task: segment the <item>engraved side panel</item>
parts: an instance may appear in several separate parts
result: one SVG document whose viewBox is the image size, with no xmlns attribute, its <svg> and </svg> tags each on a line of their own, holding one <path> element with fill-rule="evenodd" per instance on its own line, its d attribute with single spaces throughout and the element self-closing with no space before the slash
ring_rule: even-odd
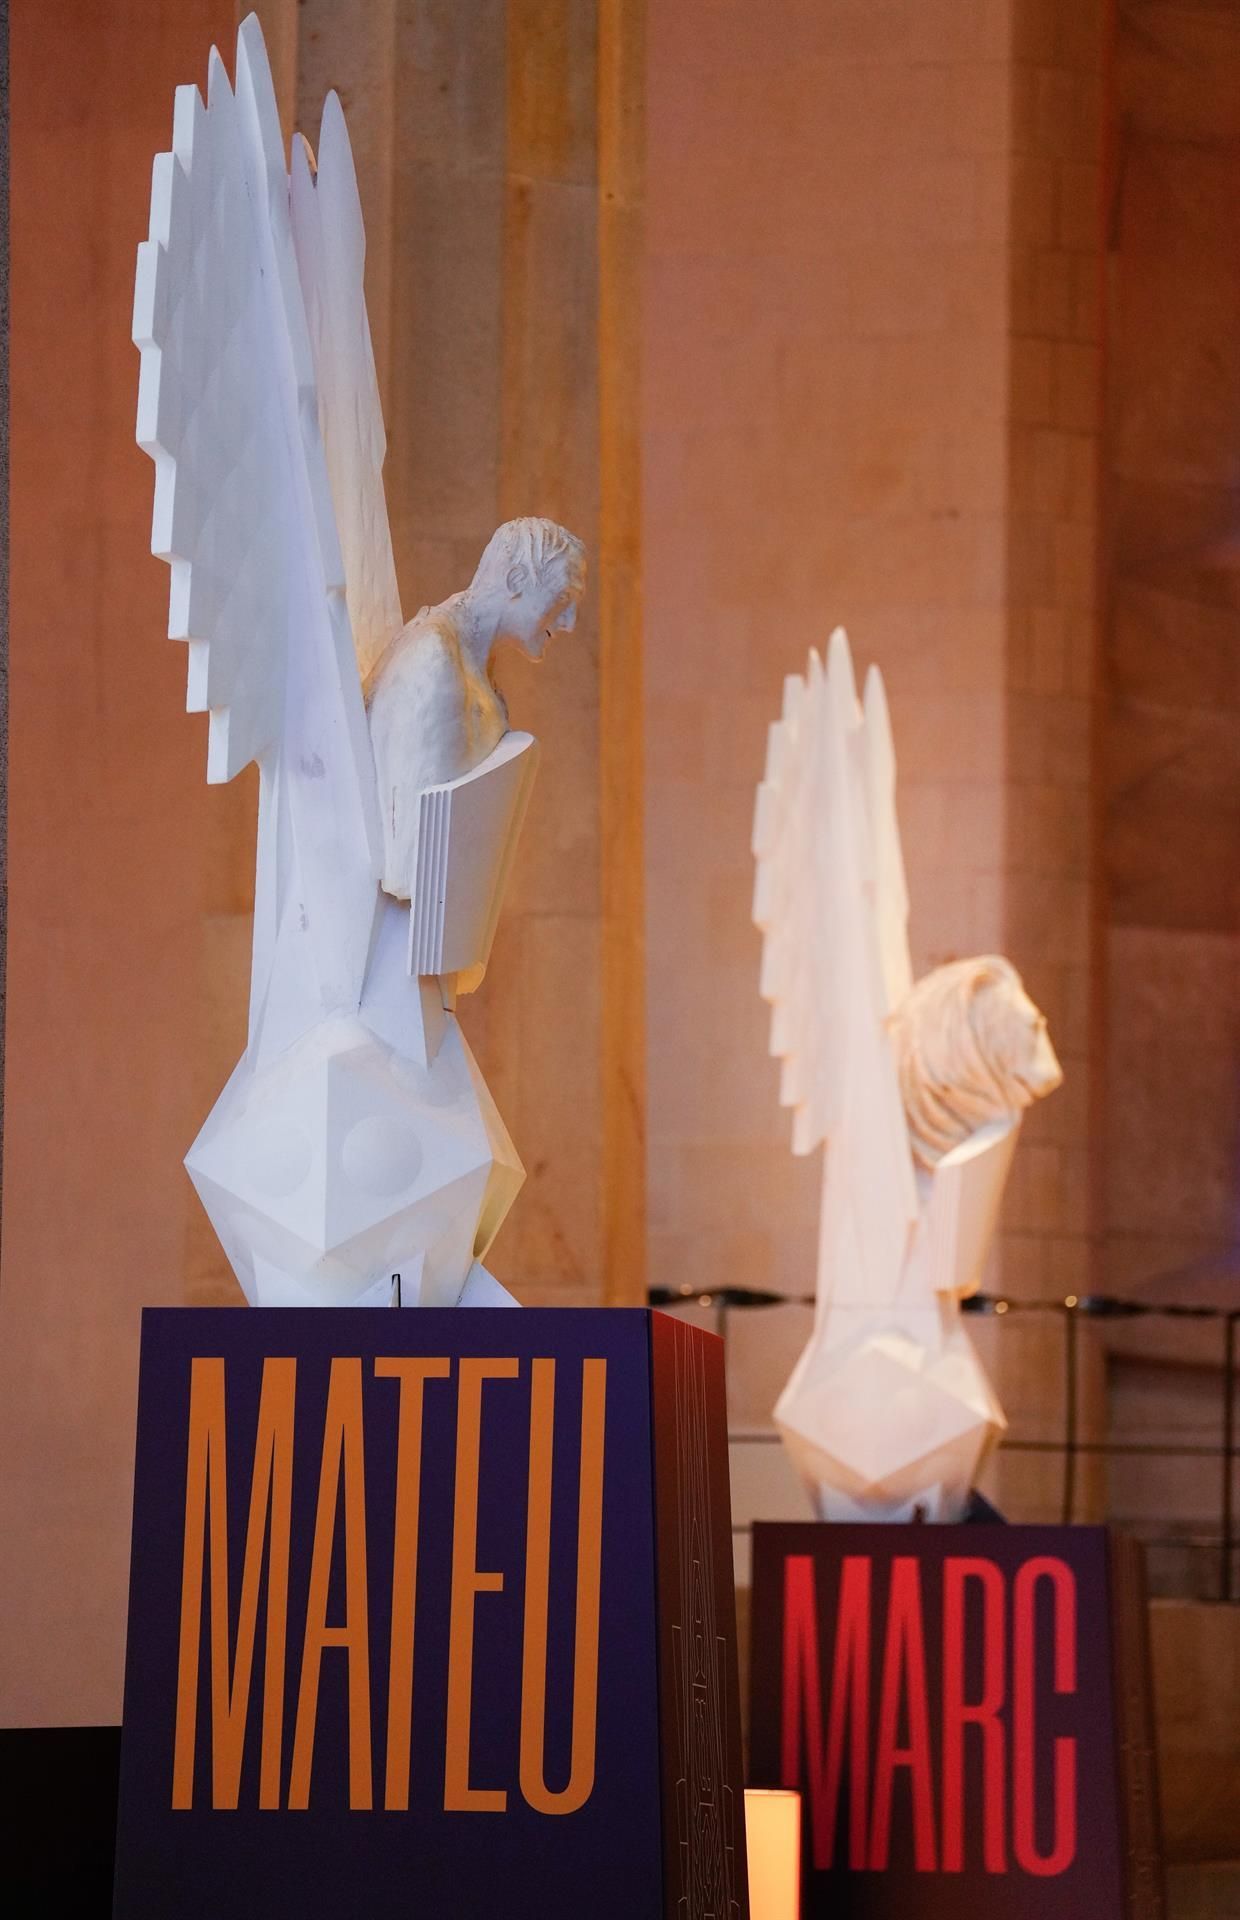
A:
<svg viewBox="0 0 1240 1920">
<path fill-rule="evenodd" d="M 1138 1541 L 1114 1532 L 1109 1537 L 1113 1674 L 1115 1700 L 1117 1753 L 1128 1920 L 1166 1920 L 1166 1898 L 1162 1843 L 1144 1553 Z"/>
<path fill-rule="evenodd" d="M 875 1920 L 1063 1920 L 1064 1915 L 1162 1920 L 1154 1751 L 1148 1714 L 1148 1666 L 1138 1572 L 1124 1545 L 1098 1526 L 758 1524 L 754 1531 L 750 1634 L 749 1772 L 753 1785 L 797 1787 L 803 1794 L 805 1920 L 859 1914 Z"/>
<path fill-rule="evenodd" d="M 665 1913 L 669 1920 L 748 1920 L 736 1630 L 722 1341 L 657 1312 L 651 1318 L 659 1641 L 660 1731 L 664 1813 Z"/>
</svg>

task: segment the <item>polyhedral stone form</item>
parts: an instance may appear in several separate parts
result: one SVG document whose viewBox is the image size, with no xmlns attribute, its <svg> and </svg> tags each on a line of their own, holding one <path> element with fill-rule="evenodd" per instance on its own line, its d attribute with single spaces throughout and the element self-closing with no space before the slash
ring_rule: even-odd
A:
<svg viewBox="0 0 1240 1920">
<path fill-rule="evenodd" d="M 375 1304 L 455 1304 L 473 1261 L 487 1246 L 522 1181 L 521 1166 L 455 1021 L 428 1066 L 399 1054 L 356 1017 L 322 1022 L 260 1072 L 234 1075 L 187 1157 L 188 1170 L 248 1296 L 258 1305 Z"/>
<path fill-rule="evenodd" d="M 786 680 L 782 719 L 773 726 L 755 820 L 755 921 L 765 934 L 760 991 L 772 1003 L 771 1051 L 782 1060 L 781 1102 L 794 1110 L 793 1150 L 801 1155 L 825 1146 L 816 1320 L 812 1336 L 776 1407 L 776 1420 L 821 1518 L 956 1519 L 1004 1420 L 960 1319 L 959 1302 L 977 1288 L 1024 1107 L 1062 1078 L 1043 1021 L 1009 963 L 994 955 L 951 964 L 913 985 L 907 938 L 908 905 L 895 804 L 895 760 L 882 678 L 872 668 L 859 703 L 846 635 L 832 634 L 826 669 L 812 652 L 806 674 Z"/>
<path fill-rule="evenodd" d="M 887 1325 L 866 1314 L 850 1338 L 847 1310 L 834 1318 L 830 1338 L 808 1348 L 779 1402 L 779 1422 L 785 1444 L 823 1519 L 909 1518 L 917 1505 L 932 1519 L 960 1512 L 997 1431 L 1004 1425 L 1002 1412 L 957 1315 L 941 1316 L 935 1309 L 917 1319 L 906 1313 Z"/>
<path fill-rule="evenodd" d="M 513 520 L 494 535 L 470 587 L 403 626 L 382 479 L 385 439 L 364 296 L 365 233 L 343 110 L 333 94 L 324 106 L 319 167 L 298 139 L 290 176 L 261 29 L 253 15 L 239 28 L 235 91 L 213 50 L 206 105 L 194 86 L 177 90 L 172 151 L 155 159 L 150 237 L 139 250 L 133 335 L 142 355 L 137 438 L 156 463 L 153 550 L 172 567 L 169 634 L 189 643 L 189 709 L 209 712 L 208 779 L 227 780 L 257 760 L 261 791 L 248 1048 L 187 1157 L 188 1169 L 248 1300 L 257 1305 L 503 1304 L 510 1299 L 480 1266 L 524 1173 L 455 1018 L 456 998 L 481 984 L 536 762 L 537 742 L 511 728 L 489 672 L 492 649 L 506 640 L 537 659 L 554 633 L 570 630 L 585 577 L 581 543 L 546 520 Z"/>
</svg>

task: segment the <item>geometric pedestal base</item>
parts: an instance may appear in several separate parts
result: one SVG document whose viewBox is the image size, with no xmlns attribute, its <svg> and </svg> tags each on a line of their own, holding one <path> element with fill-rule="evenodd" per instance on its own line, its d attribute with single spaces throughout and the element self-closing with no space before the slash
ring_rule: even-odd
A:
<svg viewBox="0 0 1240 1920">
<path fill-rule="evenodd" d="M 343 1310 L 147 1310 L 143 1326 L 115 1912 L 118 1920 L 241 1920 L 500 1916 L 512 1920 L 585 1912 L 604 1920 L 685 1913 L 744 1920 L 747 1904 L 721 1342 L 668 1317 L 637 1310 Z"/>
</svg>

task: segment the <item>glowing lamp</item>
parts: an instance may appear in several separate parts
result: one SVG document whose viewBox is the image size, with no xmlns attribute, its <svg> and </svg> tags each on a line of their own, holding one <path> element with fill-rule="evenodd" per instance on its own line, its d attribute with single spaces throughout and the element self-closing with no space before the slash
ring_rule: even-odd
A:
<svg viewBox="0 0 1240 1920">
<path fill-rule="evenodd" d="M 745 1819 L 751 1920 L 801 1920 L 801 1795 L 794 1790 L 745 1789 Z"/>
</svg>

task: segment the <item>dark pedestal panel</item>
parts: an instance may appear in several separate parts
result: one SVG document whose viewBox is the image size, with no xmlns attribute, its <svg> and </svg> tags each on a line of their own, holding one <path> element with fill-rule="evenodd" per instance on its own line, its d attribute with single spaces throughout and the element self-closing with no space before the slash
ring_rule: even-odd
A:
<svg viewBox="0 0 1240 1920">
<path fill-rule="evenodd" d="M 371 1920 L 502 1914 L 509 1920 L 588 1912 L 595 1920 L 747 1915 L 722 1354 L 718 1340 L 664 1316 L 636 1310 L 414 1311 L 185 1310 L 144 1314 L 115 1908 L 119 1920 L 365 1915 Z"/>
<path fill-rule="evenodd" d="M 755 1528 L 752 1606 L 750 1772 L 754 1784 L 796 1786 L 803 1792 L 805 1914 L 841 1920 L 1065 1920 L 1160 1920 L 1163 1904 L 1143 1576 L 1138 1548 L 1100 1527 L 793 1525 Z"/>
</svg>

